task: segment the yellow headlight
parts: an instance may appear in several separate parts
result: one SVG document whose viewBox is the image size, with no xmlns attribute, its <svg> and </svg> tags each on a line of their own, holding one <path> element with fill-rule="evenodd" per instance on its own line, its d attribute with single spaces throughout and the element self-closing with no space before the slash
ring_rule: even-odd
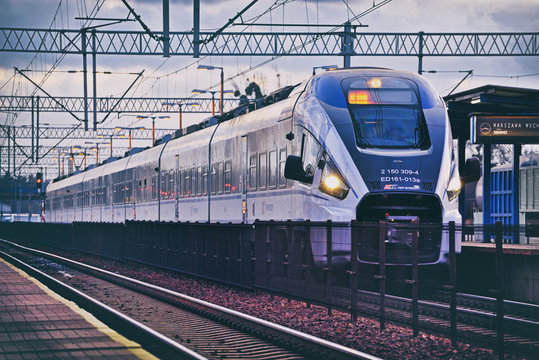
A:
<svg viewBox="0 0 539 360">
<path fill-rule="evenodd" d="M 339 178 L 338 177 L 334 175 L 332 175 L 325 177 L 323 180 L 326 187 L 333 190 L 340 186 L 341 182 Z"/>
<path fill-rule="evenodd" d="M 460 180 L 459 176 L 453 176 L 448 185 L 447 190 L 448 199 L 451 201 L 456 198 L 459 194 L 462 186 L 461 180 Z"/>
</svg>

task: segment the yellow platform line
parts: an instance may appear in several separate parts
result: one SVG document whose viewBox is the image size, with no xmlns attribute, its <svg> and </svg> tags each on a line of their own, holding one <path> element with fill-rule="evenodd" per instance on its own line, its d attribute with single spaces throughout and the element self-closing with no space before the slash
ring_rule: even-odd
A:
<svg viewBox="0 0 539 360">
<path fill-rule="evenodd" d="M 14 266 L 0 257 L 0 261 L 1 261 L 24 277 L 30 280 L 50 296 L 62 303 L 81 316 L 99 331 L 111 338 L 112 340 L 125 346 L 133 354 L 140 359 L 149 360 L 159 359 L 145 350 L 138 343 L 128 339 L 115 331 L 99 320 L 90 313 L 79 307 L 76 303 L 64 298 L 53 291 L 33 277 L 22 270 Z"/>
</svg>

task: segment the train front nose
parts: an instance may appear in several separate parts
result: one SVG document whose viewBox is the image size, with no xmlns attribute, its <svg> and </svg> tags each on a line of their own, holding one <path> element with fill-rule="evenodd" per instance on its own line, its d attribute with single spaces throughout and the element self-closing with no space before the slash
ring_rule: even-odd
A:
<svg viewBox="0 0 539 360">
<path fill-rule="evenodd" d="M 387 264 L 411 264 L 414 250 L 414 236 L 417 236 L 418 258 L 418 263 L 434 263 L 438 261 L 442 242 L 442 219 L 441 204 L 436 196 L 423 194 L 409 194 L 388 193 L 384 194 L 368 194 L 361 202 L 357 209 L 357 217 L 361 233 L 357 236 L 358 246 L 358 256 L 360 261 L 375 263 L 379 261 L 380 247 L 381 241 L 384 242 Z"/>
<path fill-rule="evenodd" d="M 385 229 L 386 234 L 385 238 L 385 242 L 393 245 L 411 249 L 413 248 L 413 233 L 414 225 L 418 223 L 418 216 L 391 216 L 387 214 Z"/>
</svg>

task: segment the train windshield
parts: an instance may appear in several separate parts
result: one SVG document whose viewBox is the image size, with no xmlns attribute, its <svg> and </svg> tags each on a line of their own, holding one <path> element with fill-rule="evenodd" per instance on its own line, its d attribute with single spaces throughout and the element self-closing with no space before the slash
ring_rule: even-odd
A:
<svg viewBox="0 0 539 360">
<path fill-rule="evenodd" d="M 427 128 L 423 115 L 419 93 L 417 86 L 413 81 L 401 78 L 383 77 L 347 78 L 342 84 L 350 113 L 352 117 L 358 146 L 364 148 L 383 148 L 406 149 L 417 148 L 424 149 L 430 146 Z"/>
</svg>

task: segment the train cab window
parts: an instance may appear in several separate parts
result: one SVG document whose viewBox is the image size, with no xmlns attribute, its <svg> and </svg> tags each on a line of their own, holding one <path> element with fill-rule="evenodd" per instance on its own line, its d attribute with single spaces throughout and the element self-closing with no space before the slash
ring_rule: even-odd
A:
<svg viewBox="0 0 539 360">
<path fill-rule="evenodd" d="M 201 196 L 202 192 L 203 194 L 202 185 L 202 170 L 200 166 L 199 166 L 196 171 L 197 171 L 197 196 Z"/>
<path fill-rule="evenodd" d="M 202 193 L 203 195 L 207 195 L 208 193 L 208 165 L 204 165 L 202 169 Z"/>
<path fill-rule="evenodd" d="M 279 150 L 279 187 L 282 188 L 286 188 L 287 184 L 287 180 L 284 175 L 284 171 L 287 157 L 287 148 L 283 148 Z"/>
<path fill-rule="evenodd" d="M 250 156 L 249 163 L 249 178 L 248 191 L 256 191 L 257 185 L 257 156 L 258 155 L 254 154 Z"/>
<path fill-rule="evenodd" d="M 232 179 L 232 168 L 231 161 L 227 161 L 225 162 L 224 175 L 224 187 L 225 193 L 231 193 L 232 189 L 232 183 L 231 185 Z"/>
<path fill-rule="evenodd" d="M 418 87 L 412 80 L 401 78 L 386 77 L 372 78 L 364 78 L 345 79 L 342 84 L 348 103 L 348 107 L 352 118 L 358 146 L 362 148 L 427 149 L 431 146 L 427 128 L 422 109 Z"/>
<path fill-rule="evenodd" d="M 267 175 L 266 152 L 259 154 L 259 162 L 258 171 L 259 169 L 258 176 L 258 187 L 261 191 L 266 189 L 267 179 Z"/>
<path fill-rule="evenodd" d="M 277 152 L 278 151 L 274 150 L 269 152 L 268 163 L 268 188 L 273 189 L 275 189 L 277 185 Z"/>
</svg>

